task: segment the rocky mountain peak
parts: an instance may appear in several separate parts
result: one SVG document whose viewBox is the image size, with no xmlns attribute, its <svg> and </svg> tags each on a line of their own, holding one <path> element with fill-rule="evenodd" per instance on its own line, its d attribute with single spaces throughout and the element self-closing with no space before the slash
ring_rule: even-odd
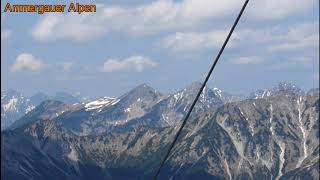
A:
<svg viewBox="0 0 320 180">
<path fill-rule="evenodd" d="M 10 129 L 15 129 L 29 124 L 36 121 L 46 119 L 52 119 L 62 114 L 63 112 L 68 111 L 68 106 L 67 106 L 62 102 L 54 100 L 46 100 L 36 107 L 31 111 L 25 115 L 21 118 L 15 121 L 10 127 Z"/>
<path fill-rule="evenodd" d="M 25 116 L 30 123 L 17 131 L 3 131 L 2 136 L 2 151 L 7 155 L 2 157 L 5 177 L 23 177 L 37 179 L 83 179 L 150 179 L 158 167 L 158 163 L 172 140 L 180 122 L 193 99 L 189 97 L 186 88 L 167 97 L 157 103 L 150 105 L 148 101 L 136 101 L 132 104 L 125 104 L 122 99 L 117 103 L 96 114 L 81 110 L 63 113 L 57 118 L 51 119 L 45 115 L 59 113 L 59 108 L 54 108 L 59 102 L 46 101 L 40 105 L 52 108 L 51 112 L 38 112 L 38 107 Z M 209 106 L 210 99 L 198 102 L 182 134 L 165 166 L 167 172 L 161 174 L 159 179 L 275 179 L 319 179 L 319 95 L 316 91 L 302 96 L 295 94 L 288 95 L 288 86 L 284 86 L 284 91 L 260 90 L 260 95 L 271 98 L 245 100 L 223 104 L 219 106 Z M 216 91 L 206 88 L 204 96 L 208 97 L 206 93 Z M 113 100 L 105 96 L 104 101 Z M 36 119 L 41 119 L 41 121 L 31 122 Z M 302 98 L 304 101 L 295 101 Z M 31 169 L 28 173 L 25 169 Z"/>
<path fill-rule="evenodd" d="M 280 82 L 278 85 L 273 88 L 274 93 L 275 92 L 279 92 L 282 91 L 289 92 L 300 95 L 304 93 L 303 92 L 300 88 L 295 85 L 291 83 L 284 82 Z"/>
<path fill-rule="evenodd" d="M 198 82 L 193 82 L 185 88 L 183 90 L 179 91 L 172 96 L 178 101 L 179 100 L 193 101 L 195 97 L 199 91 L 202 85 L 202 83 Z M 205 86 L 201 94 L 199 101 L 203 103 L 207 103 L 211 104 L 211 103 L 215 104 L 219 104 L 222 103 L 221 96 L 221 91 L 217 89 L 213 90 Z"/>
<path fill-rule="evenodd" d="M 127 93 L 130 94 L 134 94 L 138 93 L 136 94 L 145 93 L 152 93 L 157 94 L 158 92 L 153 88 L 145 83 L 142 84 L 134 88 Z"/>
<path fill-rule="evenodd" d="M 290 83 L 284 82 L 280 82 L 280 83 L 272 88 L 268 89 L 261 89 L 256 91 L 252 93 L 247 97 L 250 99 L 257 99 L 266 98 L 276 94 L 281 93 L 299 95 L 303 95 L 304 93 L 302 90 L 295 85 Z"/>
<path fill-rule="evenodd" d="M 146 84 L 141 84 L 130 91 L 124 95 L 119 98 L 120 100 L 120 101 L 131 104 L 135 102 L 136 101 L 157 101 L 163 95 L 151 87 Z"/>
<path fill-rule="evenodd" d="M 185 87 L 185 90 L 190 91 L 197 91 L 201 88 L 202 84 L 202 83 L 198 81 L 194 81 L 196 82 L 193 82 Z"/>
<path fill-rule="evenodd" d="M 9 89 L 1 92 L 1 130 L 6 128 L 10 126 L 14 121 L 25 114 L 29 112 L 35 107 L 28 98 L 25 97 L 20 93 L 14 90 Z"/>
</svg>

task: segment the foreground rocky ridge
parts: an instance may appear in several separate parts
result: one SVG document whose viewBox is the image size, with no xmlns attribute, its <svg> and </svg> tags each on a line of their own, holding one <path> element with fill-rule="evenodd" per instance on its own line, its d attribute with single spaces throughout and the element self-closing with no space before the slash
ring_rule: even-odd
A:
<svg viewBox="0 0 320 180">
<path fill-rule="evenodd" d="M 236 102 L 224 103 L 213 103 L 205 111 L 201 111 L 201 104 L 188 123 L 164 168 L 161 172 L 160 179 L 254 179 L 258 177 L 262 179 L 319 179 L 319 90 L 314 90 L 304 93 L 288 88 L 278 88 L 267 95 Z M 117 127 L 123 130 L 111 129 L 100 133 L 78 134 L 74 127 L 79 121 L 66 125 L 61 122 L 69 120 L 55 117 L 32 121 L 31 123 L 9 131 L 5 131 L 1 134 L 2 144 L 1 150 L 2 172 L 1 177 L 7 179 L 90 179 L 151 179 L 176 131 L 179 120 L 173 123 L 163 124 L 157 122 L 162 122 L 157 115 L 175 108 L 155 108 L 139 103 L 134 105 L 145 111 L 142 116 L 136 117 Z M 165 100 L 170 102 L 169 98 L 152 91 L 151 95 L 141 101 L 154 103 L 153 107 Z M 137 102 L 138 94 L 129 100 L 125 102 Z M 98 113 L 110 110 L 104 107 L 93 112 Z M 81 108 L 73 110 L 69 112 L 89 112 Z M 96 122 L 110 121 L 105 116 Z M 182 108 L 178 103 L 176 107 Z M 172 96 L 174 102 L 176 97 Z"/>
</svg>

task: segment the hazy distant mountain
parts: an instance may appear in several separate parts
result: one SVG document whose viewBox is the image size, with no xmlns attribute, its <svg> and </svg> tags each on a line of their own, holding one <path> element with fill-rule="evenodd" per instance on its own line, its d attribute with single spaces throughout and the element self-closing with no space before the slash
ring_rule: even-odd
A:
<svg viewBox="0 0 320 180">
<path fill-rule="evenodd" d="M 74 96 L 67 93 L 59 92 L 58 94 L 57 92 L 55 96 L 49 96 L 45 94 L 40 92 L 35 94 L 29 98 L 25 96 L 21 93 L 13 90 L 5 90 L 1 92 L 1 130 L 5 129 L 7 128 L 17 120 L 32 110 L 37 106 L 44 101 L 49 100 L 57 100 L 66 103 L 73 103 L 80 102 Z"/>
<path fill-rule="evenodd" d="M 126 131 L 143 126 L 165 127 L 170 126 L 174 126 L 179 123 L 185 114 L 195 97 L 195 96 L 201 85 L 200 83 L 192 83 L 191 85 L 173 94 L 167 95 L 163 95 L 145 84 L 139 86 L 118 98 L 104 97 L 84 103 L 72 104 L 78 108 L 76 108 L 56 117 L 55 120 L 75 133 L 79 135 L 99 134 L 108 130 L 114 129 Z M 205 111 L 215 106 L 219 106 L 223 104 L 221 97 L 220 91 L 215 91 L 208 88 L 205 88 L 194 111 L 197 114 Z"/>
<path fill-rule="evenodd" d="M 1 91 L 1 130 L 2 130 L 8 127 L 17 119 L 21 117 L 30 111 L 35 107 L 31 101 L 20 93 L 16 91 L 12 90 L 7 90 L 5 91 Z"/>
<path fill-rule="evenodd" d="M 78 98 L 73 95 L 72 95 L 68 93 L 62 92 L 58 92 L 52 97 L 51 98 L 51 99 L 59 101 L 66 103 L 76 103 L 80 102 Z"/>
<path fill-rule="evenodd" d="M 118 98 L 103 97 L 91 102 L 66 105 L 56 101 L 46 101 L 18 121 L 27 122 L 15 130 L 1 132 L 1 162 L 1 177 L 7 179 L 151 179 L 176 131 L 181 118 L 194 96 L 199 84 L 195 83 L 171 95 L 163 95 L 146 85 L 142 85 Z M 191 118 L 188 122 L 168 161 L 161 172 L 160 179 L 319 179 L 319 89 L 314 89 L 307 92 L 300 91 L 280 85 L 273 89 L 269 95 L 245 99 L 241 101 L 224 102 L 222 96 L 223 92 L 206 88 Z"/>
<path fill-rule="evenodd" d="M 247 97 L 250 99 L 255 99 L 266 98 L 270 96 L 275 93 L 282 92 L 292 93 L 295 94 L 302 95 L 304 92 L 299 88 L 295 85 L 290 83 L 282 82 L 276 86 L 272 88 L 268 89 L 266 89 L 258 90 L 252 93 Z"/>
<path fill-rule="evenodd" d="M 82 108 L 67 113 L 62 116 L 57 117 L 56 120 L 64 126 L 67 127 L 75 133 L 79 134 L 84 135 L 95 133 L 95 134 L 103 132 L 111 128 L 128 123 L 131 120 L 141 117 L 147 113 L 153 106 L 163 98 L 163 95 L 147 85 L 143 84 L 133 89 L 119 98 L 104 97 L 99 99 L 81 104 Z"/>
<path fill-rule="evenodd" d="M 43 102 L 35 108 L 32 111 L 21 118 L 15 121 L 9 128 L 12 129 L 20 128 L 27 125 L 40 120 L 45 119 L 49 119 L 49 120 L 54 118 L 69 110 L 69 106 L 59 101 L 49 100 Z"/>
<path fill-rule="evenodd" d="M 60 101 L 66 103 L 76 103 L 80 102 L 81 96 L 77 96 L 69 94 L 70 93 L 62 92 L 57 92 L 54 96 L 50 96 L 40 92 L 37 93 L 30 97 L 31 102 L 38 105 L 44 101 L 47 100 L 55 100 Z"/>
<path fill-rule="evenodd" d="M 169 95 L 163 98 L 156 104 L 144 115 L 130 122 L 129 125 L 135 127 L 139 127 L 143 125 L 150 127 L 162 127 L 175 126 L 180 123 L 184 116 L 187 112 L 191 105 L 195 97 L 201 86 L 201 83 L 195 82 L 183 89 L 175 93 Z M 223 103 L 221 93 L 220 91 L 210 89 L 207 87 L 205 87 L 200 97 L 198 102 L 195 107 L 193 115 L 200 114 L 198 113 L 204 112 L 213 107 L 222 105 Z"/>
<path fill-rule="evenodd" d="M 52 96 L 39 92 L 27 99 L 29 103 L 30 108 L 34 108 L 46 100 L 53 100 L 60 101 L 67 104 L 76 104 L 77 107 L 81 106 L 84 108 L 76 108 L 77 112 L 70 112 L 64 117 L 58 117 L 62 119 L 69 119 L 69 121 L 60 120 L 61 122 L 72 129 L 76 132 L 84 135 L 93 132 L 100 133 L 109 127 L 118 126 L 128 122 L 130 120 L 135 120 L 131 122 L 132 127 L 143 124 L 156 124 L 160 126 L 171 126 L 177 123 L 177 120 L 182 118 L 187 109 L 191 104 L 197 92 L 201 85 L 201 83 L 195 82 L 184 89 L 173 94 L 167 95 L 163 95 L 145 84 L 138 86 L 126 94 L 118 98 L 104 97 L 91 101 L 86 100 L 85 102 L 80 103 L 80 96 L 73 95 L 63 92 L 59 92 Z M 243 99 L 243 97 L 231 95 L 216 88 L 210 89 L 206 87 L 195 110 L 196 112 L 205 111 L 213 106 L 220 105 L 227 102 L 239 101 Z M 5 128 L 9 127 L 14 121 L 22 117 L 25 113 L 12 112 L 12 114 L 7 122 L 4 127 Z M 142 118 L 147 121 L 140 121 L 139 118 Z M 146 119 L 147 115 L 151 118 Z M 3 100 L 1 104 L 5 103 Z M 4 116 L 5 112 L 1 114 Z"/>
<path fill-rule="evenodd" d="M 49 100 L 50 98 L 49 96 L 43 93 L 39 92 L 35 94 L 30 97 L 30 99 L 33 104 L 38 105 L 42 102 L 46 100 Z"/>
</svg>

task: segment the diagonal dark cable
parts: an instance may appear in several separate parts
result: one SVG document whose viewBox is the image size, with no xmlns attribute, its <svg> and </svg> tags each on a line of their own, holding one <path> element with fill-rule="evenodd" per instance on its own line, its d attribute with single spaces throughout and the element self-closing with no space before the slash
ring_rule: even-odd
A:
<svg viewBox="0 0 320 180">
<path fill-rule="evenodd" d="M 193 102 L 180 127 L 174 139 L 167 152 L 167 153 L 162 161 L 160 166 L 157 171 L 153 179 L 156 180 L 160 173 L 162 167 L 169 156 L 171 151 L 175 144 L 178 138 L 188 119 L 193 109 L 201 94 L 215 67 L 228 42 L 236 26 L 240 19 L 240 18 L 244 11 L 249 1 L 250 0 L 246 0 L 232 27 L 218 54 L 205 79 L 196 97 Z"/>
</svg>

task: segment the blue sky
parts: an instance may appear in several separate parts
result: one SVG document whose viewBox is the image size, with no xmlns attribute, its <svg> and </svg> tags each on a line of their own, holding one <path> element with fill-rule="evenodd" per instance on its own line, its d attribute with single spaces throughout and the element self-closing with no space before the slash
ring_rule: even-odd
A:
<svg viewBox="0 0 320 180">
<path fill-rule="evenodd" d="M 78 92 L 85 96 L 118 96 L 140 84 L 145 83 L 164 93 L 173 92 L 184 87 L 194 81 L 202 81 L 225 38 L 244 1 L 240 0 L 227 0 L 223 1 L 213 0 L 161 0 L 153 1 L 139 0 L 127 1 L 123 0 L 95 1 L 98 7 L 97 13 L 84 13 L 80 15 L 69 13 L 60 14 L 48 13 L 43 15 L 24 13 L 3 13 L 5 3 L 20 4 L 27 1 L 8 1 L 1 1 L 1 84 L 3 89 L 13 88 L 28 95 L 41 91 L 50 94 L 60 91 L 74 93 Z M 251 0 L 209 82 L 209 87 L 216 87 L 235 94 L 244 94 L 257 89 L 270 87 L 281 81 L 291 82 L 305 89 L 319 86 L 319 2 L 315 0 Z M 58 1 L 62 4 L 68 4 L 72 1 Z M 40 1 L 28 1 L 28 4 L 34 4 Z M 77 1 L 84 3 L 89 1 Z"/>
</svg>

